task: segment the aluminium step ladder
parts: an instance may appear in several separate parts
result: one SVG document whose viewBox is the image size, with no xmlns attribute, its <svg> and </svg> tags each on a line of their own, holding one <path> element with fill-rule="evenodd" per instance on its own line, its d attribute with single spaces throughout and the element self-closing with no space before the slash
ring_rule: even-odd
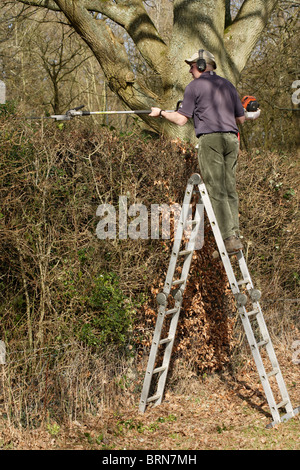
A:
<svg viewBox="0 0 300 470">
<path fill-rule="evenodd" d="M 300 407 L 293 409 L 265 321 L 259 303 L 260 291 L 254 288 L 242 251 L 238 251 L 235 255 L 238 262 L 241 280 L 236 280 L 232 264 L 226 250 L 212 207 L 206 188 L 199 174 L 195 173 L 188 180 L 169 265 L 163 291 L 157 295 L 158 314 L 142 390 L 139 408 L 140 412 L 144 413 L 147 406 L 151 402 L 155 405 L 159 405 L 162 401 L 167 375 L 184 293 L 198 233 L 203 214 L 198 203 L 191 219 L 190 205 L 193 194 L 198 193 L 202 204 L 207 214 L 230 285 L 245 332 L 269 406 L 273 420 L 267 427 L 272 427 L 278 423 L 286 421 L 300 412 Z M 190 226 L 190 236 L 184 249 L 181 248 L 185 231 Z M 176 269 L 180 259 L 182 260 L 181 274 L 179 279 L 174 279 L 176 275 Z M 169 309 L 168 305 L 169 302 L 173 303 Z M 280 410 L 285 410 L 285 414 L 280 413 Z M 267 368 L 265 362 L 269 362 Z M 247 304 L 251 304 L 250 309 Z M 275 383 L 270 382 L 275 379 Z M 157 364 L 159 360 L 161 365 Z"/>
</svg>

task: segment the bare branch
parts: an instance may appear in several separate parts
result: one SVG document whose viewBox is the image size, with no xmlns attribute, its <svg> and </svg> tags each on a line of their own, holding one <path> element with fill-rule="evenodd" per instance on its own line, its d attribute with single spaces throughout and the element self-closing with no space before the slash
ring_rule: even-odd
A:
<svg viewBox="0 0 300 470">
<path fill-rule="evenodd" d="M 79 2 L 72 2 L 64 0 L 54 0 L 69 20 L 76 31 L 88 45 L 94 54 L 100 64 L 107 79 L 110 88 L 132 109 L 143 109 L 149 100 L 149 96 L 151 96 L 151 91 L 145 88 L 134 76 L 125 46 L 116 38 L 104 20 L 94 20 L 84 6 Z"/>
<path fill-rule="evenodd" d="M 41 7 L 49 9 L 56 11 L 60 11 L 60 10 L 53 0 L 22 0 L 22 4 L 23 3 L 30 6 Z"/>
<path fill-rule="evenodd" d="M 238 13 L 232 24 L 227 29 L 225 32 L 224 41 L 231 63 L 231 67 L 232 67 L 236 76 L 235 81 L 237 82 L 241 71 L 242 71 L 251 53 L 263 31 L 272 12 L 280 0 L 244 0 Z"/>
</svg>

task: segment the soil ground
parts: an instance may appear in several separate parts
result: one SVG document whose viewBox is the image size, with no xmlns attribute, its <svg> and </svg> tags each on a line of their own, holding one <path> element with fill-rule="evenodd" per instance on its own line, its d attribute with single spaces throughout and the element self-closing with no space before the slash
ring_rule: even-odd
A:
<svg viewBox="0 0 300 470">
<path fill-rule="evenodd" d="M 139 396 L 124 392 L 124 401 L 122 406 L 118 405 L 115 409 L 104 410 L 101 416 L 88 416 L 80 421 L 73 421 L 64 426 L 49 422 L 38 429 L 24 431 L 1 426 L 1 449 L 22 450 L 101 450 L 106 451 L 131 450 L 171 450 L 175 451 L 206 450 L 300 450 L 300 414 L 286 422 L 269 429 L 265 427 L 272 421 L 256 371 L 250 360 L 237 376 L 216 374 L 202 378 L 190 376 L 173 391 L 166 390 L 165 398 L 162 404 L 156 407 L 148 407 L 144 414 L 140 414 L 138 410 Z M 294 409 L 300 405 L 299 390 L 300 365 L 291 362 L 291 356 L 281 351 L 278 357 Z"/>
</svg>

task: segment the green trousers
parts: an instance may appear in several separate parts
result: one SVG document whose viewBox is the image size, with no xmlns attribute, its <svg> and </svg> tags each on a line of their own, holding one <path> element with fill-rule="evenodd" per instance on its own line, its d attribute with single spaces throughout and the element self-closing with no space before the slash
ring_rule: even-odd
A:
<svg viewBox="0 0 300 470">
<path fill-rule="evenodd" d="M 215 214 L 223 239 L 235 234 L 239 234 L 238 195 L 236 189 L 236 171 L 239 148 L 239 144 L 237 136 L 231 133 L 213 133 L 211 134 L 205 134 L 199 137 L 198 156 L 200 172 L 207 189 Z"/>
</svg>

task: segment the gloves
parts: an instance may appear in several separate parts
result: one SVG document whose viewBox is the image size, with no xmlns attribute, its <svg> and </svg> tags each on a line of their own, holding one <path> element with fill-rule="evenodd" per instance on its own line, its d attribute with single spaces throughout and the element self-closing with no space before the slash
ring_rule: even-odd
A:
<svg viewBox="0 0 300 470">
<path fill-rule="evenodd" d="M 254 120 L 258 118 L 260 116 L 261 112 L 260 108 L 259 107 L 256 111 L 250 112 L 246 110 L 245 111 L 245 120 Z"/>
</svg>

